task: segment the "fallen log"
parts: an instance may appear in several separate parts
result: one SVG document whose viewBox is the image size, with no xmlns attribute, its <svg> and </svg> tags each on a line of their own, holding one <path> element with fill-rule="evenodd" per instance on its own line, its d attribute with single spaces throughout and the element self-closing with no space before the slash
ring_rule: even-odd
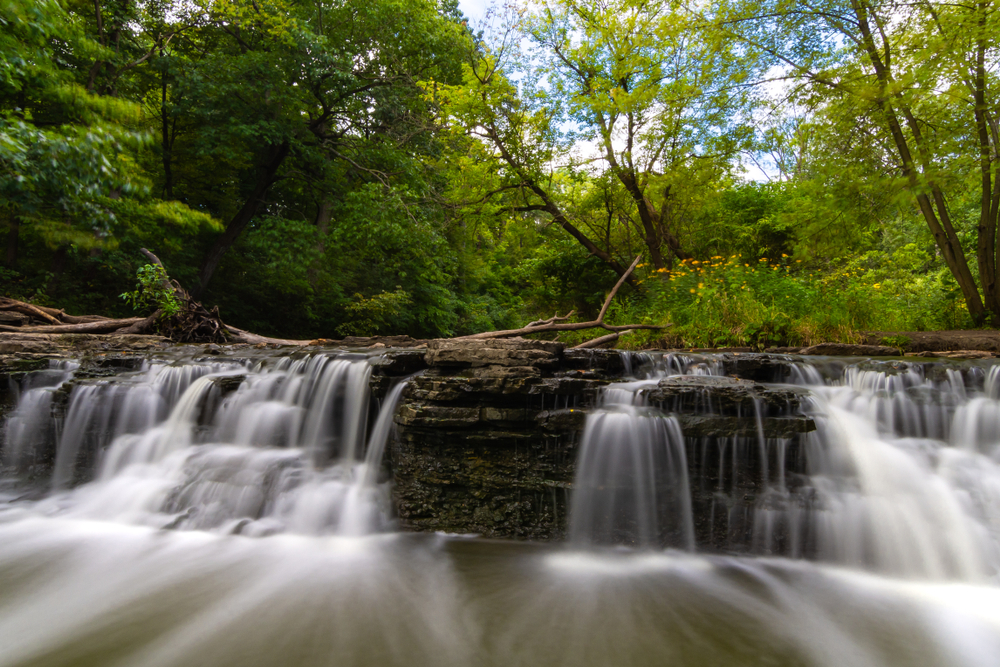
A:
<svg viewBox="0 0 1000 667">
<path fill-rule="evenodd" d="M 257 345 L 262 344 L 288 346 L 304 346 L 313 344 L 317 341 L 307 340 L 279 339 L 262 336 L 243 330 L 237 328 L 230 325 L 225 325 L 228 331 L 233 334 L 233 342 L 252 344 Z"/>
<path fill-rule="evenodd" d="M 82 324 L 91 322 L 104 321 L 112 318 L 96 315 L 73 316 L 66 313 L 62 310 L 39 305 L 31 304 L 8 297 L 0 297 L 0 311 L 16 312 L 37 320 L 40 320 L 54 326 L 64 324 Z"/>
<path fill-rule="evenodd" d="M 61 324 L 60 320 L 34 305 L 8 298 L 2 297 L 0 300 L 0 309 L 5 310 L 18 312 L 40 320 L 48 322 L 54 325 Z"/>
<path fill-rule="evenodd" d="M 90 333 L 94 334 L 115 333 L 119 330 L 133 325 L 147 318 L 133 318 L 106 320 L 76 324 L 67 324 L 32 326 L 8 326 L 0 325 L 0 331 L 16 333 Z"/>
<path fill-rule="evenodd" d="M 581 330 L 595 328 L 602 328 L 609 331 L 620 333 L 641 329 L 654 330 L 667 328 L 669 325 L 632 324 L 628 325 L 609 325 L 604 322 L 604 318 L 613 299 L 622 285 L 641 260 L 641 255 L 636 257 L 634 261 L 617 282 L 606 299 L 596 319 L 591 321 L 574 323 L 564 322 L 572 315 L 573 311 L 562 317 L 557 316 L 544 320 L 538 320 L 518 329 L 487 332 L 458 337 L 455 340 L 478 340 L 524 336 L 532 334 Z"/>
<path fill-rule="evenodd" d="M 623 335 L 627 334 L 630 331 L 626 331 L 622 332 L 616 332 L 595 338 L 575 346 L 570 349 L 589 349 L 598 348 L 603 345 L 615 342 Z"/>
</svg>

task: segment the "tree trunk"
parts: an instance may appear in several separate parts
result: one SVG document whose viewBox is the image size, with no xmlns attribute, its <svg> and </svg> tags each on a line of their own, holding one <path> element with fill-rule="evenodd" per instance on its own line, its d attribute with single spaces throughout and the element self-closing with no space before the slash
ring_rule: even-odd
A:
<svg viewBox="0 0 1000 667">
<path fill-rule="evenodd" d="M 547 192 L 531 178 L 521 164 L 508 150 L 495 127 L 489 127 L 488 132 L 490 137 L 499 151 L 502 158 L 514 171 L 526 186 L 540 198 L 543 203 L 540 208 L 549 213 L 558 224 L 572 236 L 592 254 L 604 262 L 621 277 L 626 277 L 630 285 L 635 286 L 636 282 L 626 269 L 607 252 L 599 248 L 581 231 L 574 225 L 569 220 L 554 201 L 550 198 Z"/>
<path fill-rule="evenodd" d="M 876 101 L 885 118 L 902 164 L 902 171 L 945 261 L 962 292 L 969 312 L 975 323 L 980 324 L 985 320 L 986 310 L 957 235 L 951 223 L 943 193 L 933 182 L 929 184 L 933 198 L 926 193 L 927 187 L 920 183 L 917 165 L 893 102 L 890 90 L 893 79 L 888 63 L 880 54 L 871 30 L 866 0 L 852 0 L 851 4 L 858 22 L 862 37 L 862 44 L 875 72 L 881 95 Z M 900 111 L 906 119 L 919 151 L 922 138 L 918 125 L 908 107 L 896 97 Z"/>
<path fill-rule="evenodd" d="M 104 320 L 88 323 L 14 327 L 0 325 L 0 331 L 20 333 L 90 333 L 94 334 L 101 333 L 113 333 L 139 322 L 143 322 L 145 318 L 138 317 L 112 320 Z"/>
<path fill-rule="evenodd" d="M 324 197 L 318 207 L 317 214 L 315 220 L 317 239 L 316 248 L 318 259 L 316 263 L 315 261 L 307 272 L 310 283 L 315 291 L 318 285 L 319 265 L 322 261 L 324 257 L 326 249 L 326 239 L 329 229 L 329 225 L 332 217 L 333 203 Z"/>
<path fill-rule="evenodd" d="M 289 142 L 285 140 L 282 144 L 269 146 L 267 153 L 267 159 L 261 170 L 256 184 L 252 193 L 243 206 L 230 221 L 222 235 L 215 242 L 203 261 L 199 275 L 199 284 L 191 295 L 197 300 L 206 288 L 223 256 L 229 249 L 259 210 L 266 192 L 274 182 L 276 174 L 290 150 Z"/>
<path fill-rule="evenodd" d="M 8 229 L 6 251 L 6 266 L 11 269 L 16 267 L 18 256 L 20 219 L 15 215 L 11 215 L 8 221 Z"/>
<path fill-rule="evenodd" d="M 162 75 L 161 106 L 162 161 L 164 172 L 164 197 L 169 200 L 173 199 L 173 187 L 172 158 L 171 154 L 172 144 L 167 106 L 167 98 L 168 88 L 166 70 Z M 164 55 L 164 51 L 161 46 L 160 53 L 161 59 Z"/>
<path fill-rule="evenodd" d="M 981 2 L 976 6 L 979 13 L 978 26 L 980 31 L 976 39 L 976 57 L 973 82 L 974 113 L 979 149 L 981 186 L 980 217 L 978 231 L 977 253 L 980 277 L 987 309 L 991 312 L 992 326 L 1000 326 L 1000 268 L 997 264 L 1000 249 L 996 244 L 1000 209 L 1000 187 L 995 187 L 992 166 L 993 155 L 997 147 L 991 144 L 991 135 L 988 119 L 989 107 L 986 100 L 986 69 L 985 65 L 987 46 L 985 34 L 988 4 Z"/>
</svg>

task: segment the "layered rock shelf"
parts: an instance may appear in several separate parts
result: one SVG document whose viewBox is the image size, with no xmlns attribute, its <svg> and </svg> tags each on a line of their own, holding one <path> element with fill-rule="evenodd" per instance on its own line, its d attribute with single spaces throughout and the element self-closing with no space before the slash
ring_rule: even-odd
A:
<svg viewBox="0 0 1000 667">
<path fill-rule="evenodd" d="M 393 385 L 406 381 L 385 459 L 399 525 L 404 530 L 479 534 L 487 537 L 550 540 L 565 539 L 578 451 L 588 418 L 608 384 L 649 373 L 665 357 L 605 350 L 574 350 L 556 342 L 510 339 L 429 341 L 423 349 L 362 350 L 372 365 L 370 421 Z M 674 416 L 683 432 L 697 548 L 704 551 L 740 552 L 753 551 L 755 509 L 771 505 L 779 510 L 793 498 L 798 507 L 808 507 L 806 480 L 806 445 L 822 446 L 815 439 L 816 424 L 807 413 L 808 391 L 783 383 L 802 369 L 793 356 L 774 354 L 728 353 L 708 356 L 686 355 L 668 362 L 702 374 L 674 375 L 642 384 L 638 400 L 650 414 Z M 218 358 L 251 366 L 274 363 L 284 354 L 298 358 L 321 350 L 272 351 L 247 348 L 189 347 L 182 352 L 144 339 L 137 350 L 125 344 L 109 349 L 104 342 L 78 339 L 55 355 L 35 350 L 0 356 L 0 418 L 13 408 L 17 391 L 59 359 L 75 359 L 79 367 L 51 398 L 52 434 L 34 451 L 27 474 L 18 475 L 44 484 L 54 468 L 56 428 L 66 420 L 70 394 L 76 387 L 114 383 L 118 374 L 139 369 L 150 359 L 207 362 Z M 238 369 L 213 378 L 199 421 L 208 424 L 220 402 L 246 379 Z M 72 484 L 89 480 L 105 442 L 97 433 L 85 438 Z M 937 360 L 923 369 L 927 377 L 961 373 L 968 386 L 983 383 L 982 370 Z M 870 361 L 857 365 L 858 371 L 905 372 L 916 362 Z M 812 362 L 812 371 L 839 378 L 846 361 Z"/>
<path fill-rule="evenodd" d="M 579 445 L 588 412 L 596 406 L 602 388 L 623 378 L 627 366 L 640 366 L 652 358 L 603 350 L 571 350 L 557 344 L 522 340 L 432 342 L 424 357 L 428 370 L 411 381 L 396 415 L 397 428 L 390 455 L 396 505 L 403 529 L 454 532 L 506 538 L 561 539 L 566 536 L 569 493 L 572 488 Z M 732 354 L 716 357 L 720 372 L 743 376 L 676 376 L 663 379 L 643 393 L 650 407 L 676 416 L 684 432 L 689 465 L 698 545 L 704 550 L 747 551 L 752 529 L 742 521 L 768 484 L 764 472 L 781 470 L 787 480 L 804 472 L 801 438 L 816 429 L 811 419 L 798 413 L 805 390 L 761 385 L 787 378 L 791 361 L 788 357 Z"/>
</svg>

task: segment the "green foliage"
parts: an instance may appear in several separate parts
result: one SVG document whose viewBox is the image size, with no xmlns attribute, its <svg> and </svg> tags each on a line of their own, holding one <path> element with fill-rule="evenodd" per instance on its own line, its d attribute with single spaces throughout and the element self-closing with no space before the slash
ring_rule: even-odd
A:
<svg viewBox="0 0 1000 667">
<path fill-rule="evenodd" d="M 351 318 L 349 322 L 339 327 L 338 332 L 343 335 L 362 336 L 370 336 L 392 329 L 387 329 L 391 324 L 402 316 L 404 312 L 412 303 L 409 293 L 401 289 L 391 292 L 383 292 L 366 299 L 362 294 L 355 294 L 355 301 L 347 305 L 345 309 Z"/>
<path fill-rule="evenodd" d="M 454 0 L 378 0 L 329 4 L 312 0 L 234 0 L 142 3 L 0 0 L 0 237 L 10 239 L 0 277 L 3 293 L 79 312 L 123 314 L 127 307 L 170 307 L 151 267 L 139 267 L 141 246 L 154 249 L 183 286 L 196 290 L 207 252 L 246 207 L 255 206 L 201 297 L 236 325 L 265 334 L 306 338 L 395 333 L 441 337 L 515 326 L 575 309 L 580 320 L 593 318 L 617 275 L 610 265 L 644 254 L 640 288 L 624 287 L 608 313 L 610 323 L 674 323 L 667 340 L 678 345 L 769 345 L 853 338 L 860 329 L 913 330 L 971 326 L 968 307 L 912 198 L 933 186 L 944 192 L 958 244 L 970 257 L 979 250 L 982 180 L 969 76 L 978 43 L 988 64 L 997 60 L 996 12 L 979 16 L 982 6 L 942 6 L 932 30 L 927 5 L 857 5 L 887 16 L 898 81 L 881 94 L 864 57 L 828 8 L 728 1 L 693 7 L 619 0 L 597 5 L 545 0 L 501 13 L 492 33 L 470 35 Z M 879 105 L 880 96 L 907 106 L 918 120 L 902 130 L 908 141 L 922 127 L 916 183 L 905 180 Z M 788 90 L 793 105 L 758 94 L 761 77 L 779 59 L 815 75 Z M 740 180 L 747 157 L 769 167 L 767 184 Z M 624 339 L 630 347 L 654 343 L 658 333 L 637 332 Z M 996 72 L 986 67 L 986 102 L 996 97 Z M 271 173 L 267 161 L 282 146 L 288 154 Z M 992 265 L 970 263 L 974 281 Z M 564 335 L 572 344 L 602 332 Z M 114 299 L 138 276 L 136 289 Z M 996 161 L 985 165 L 995 183 Z"/>
<path fill-rule="evenodd" d="M 123 293 L 119 296 L 135 310 L 145 310 L 152 308 L 161 310 L 161 318 L 169 318 L 180 312 L 182 306 L 173 289 L 166 286 L 167 276 L 162 266 L 148 264 L 139 268 L 136 273 L 137 282 L 135 291 Z"/>
<path fill-rule="evenodd" d="M 960 297 L 948 290 L 941 271 L 925 274 L 911 271 L 913 247 L 906 247 L 883 262 L 874 260 L 886 258 L 874 253 L 824 272 L 803 267 L 802 262 L 786 256 L 770 262 L 765 257 L 751 263 L 736 255 L 684 262 L 674 273 L 653 273 L 646 278 L 649 312 L 655 321 L 674 324 L 669 336 L 682 347 L 747 346 L 760 349 L 778 345 L 807 345 L 829 340 L 852 341 L 858 331 L 944 329 L 969 323 Z"/>
<path fill-rule="evenodd" d="M 880 344 L 896 348 L 902 353 L 907 348 L 911 341 L 911 339 L 904 335 L 895 335 L 891 336 L 885 336 L 880 339 Z"/>
</svg>

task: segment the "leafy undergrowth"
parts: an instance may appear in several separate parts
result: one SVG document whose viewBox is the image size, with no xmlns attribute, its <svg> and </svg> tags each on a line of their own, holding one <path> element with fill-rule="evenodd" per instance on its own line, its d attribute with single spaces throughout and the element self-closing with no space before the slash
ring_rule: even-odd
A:
<svg viewBox="0 0 1000 667">
<path fill-rule="evenodd" d="M 674 270 L 649 271 L 642 280 L 643 292 L 614 302 L 607 321 L 613 324 L 635 323 L 672 324 L 666 331 L 636 331 L 622 337 L 618 347 L 629 349 L 656 347 L 739 347 L 799 346 L 826 342 L 858 342 L 862 331 L 913 331 L 970 328 L 972 324 L 960 294 L 944 270 L 915 274 L 915 248 L 906 246 L 887 258 L 874 253 L 822 270 L 786 256 L 747 261 L 737 256 L 682 261 Z M 573 345 L 606 333 L 594 330 L 563 335 L 560 340 Z"/>
</svg>

